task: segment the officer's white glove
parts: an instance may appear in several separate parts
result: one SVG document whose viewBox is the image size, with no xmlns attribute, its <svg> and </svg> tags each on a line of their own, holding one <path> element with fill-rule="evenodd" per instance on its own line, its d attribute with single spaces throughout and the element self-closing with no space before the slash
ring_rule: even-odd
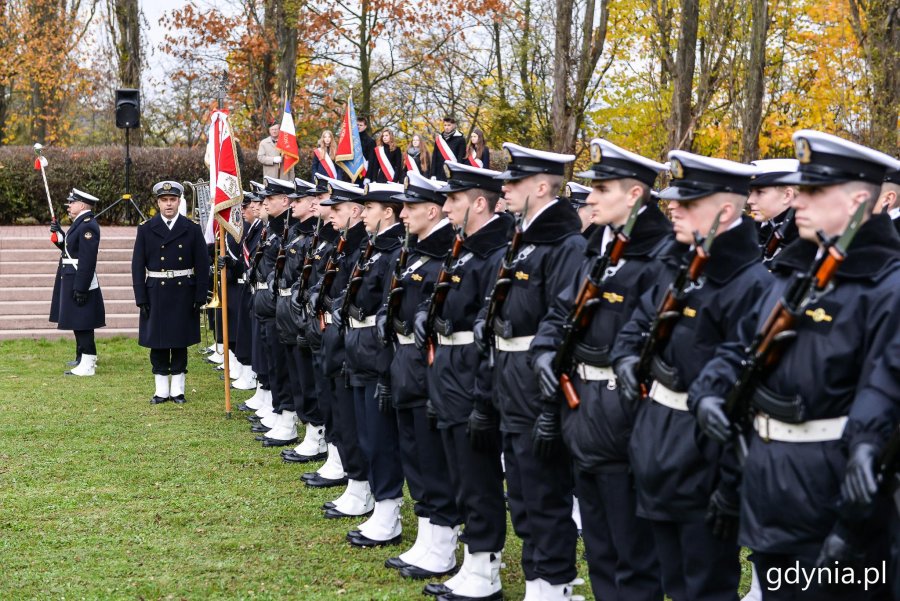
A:
<svg viewBox="0 0 900 601">
<path fill-rule="evenodd" d="M 274 164 L 280 164 L 282 161 L 282 157 L 280 156 L 275 156 L 277 157 L 273 157 L 272 160 Z"/>
</svg>

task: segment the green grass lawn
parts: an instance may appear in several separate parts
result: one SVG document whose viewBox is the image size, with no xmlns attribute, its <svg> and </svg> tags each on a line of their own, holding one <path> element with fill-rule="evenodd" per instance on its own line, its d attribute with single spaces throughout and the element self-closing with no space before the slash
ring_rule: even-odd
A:
<svg viewBox="0 0 900 601">
<path fill-rule="evenodd" d="M 407 548 L 414 538 L 415 522 L 410 501 L 403 506 L 405 543 L 400 547 L 366 550 L 352 549 L 343 537 L 359 521 L 322 519 L 320 505 L 340 494 L 340 489 L 313 490 L 299 483 L 303 467 L 282 463 L 277 449 L 266 449 L 254 441 L 247 422 L 236 407 L 250 392 L 234 393 L 234 419 L 225 420 L 220 377 L 191 349 L 186 405 L 149 405 L 153 384 L 147 352 L 130 339 L 99 340 L 99 368 L 94 378 L 63 377 L 64 364 L 73 354 L 71 341 L 10 341 L 0 343 L 0 542 L 3 575 L 0 579 L 0 599 L 421 599 L 422 582 L 408 581 L 381 565 L 386 558 Z M 525 585 L 518 562 L 520 547 L 510 526 L 502 576 L 507 599 L 522 599 Z M 575 591 L 592 600 L 588 584 Z M 580 560 L 578 573 L 586 578 L 586 565 Z"/>
</svg>

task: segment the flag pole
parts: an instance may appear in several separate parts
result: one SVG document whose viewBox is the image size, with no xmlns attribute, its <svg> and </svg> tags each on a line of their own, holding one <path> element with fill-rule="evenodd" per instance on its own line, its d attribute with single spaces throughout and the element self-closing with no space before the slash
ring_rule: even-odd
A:
<svg viewBox="0 0 900 601">
<path fill-rule="evenodd" d="M 220 281 L 221 315 L 223 343 L 224 366 L 224 394 L 226 419 L 232 419 L 231 402 L 230 351 L 228 316 L 227 268 L 222 260 L 223 265 L 221 270 Z M 220 222 L 218 229 L 219 257 L 223 259 L 226 255 L 226 229 Z M 227 83 L 227 71 L 223 69 L 217 102 L 219 110 L 223 109 L 225 90 Z M 214 216 L 217 220 L 222 219 L 217 211 Z"/>
</svg>

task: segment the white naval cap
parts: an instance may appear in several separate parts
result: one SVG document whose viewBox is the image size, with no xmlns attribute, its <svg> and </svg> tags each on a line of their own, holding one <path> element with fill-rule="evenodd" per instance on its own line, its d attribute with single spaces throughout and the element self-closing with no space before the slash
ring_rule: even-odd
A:
<svg viewBox="0 0 900 601">
<path fill-rule="evenodd" d="M 392 196 L 392 199 L 398 202 L 409 203 L 416 203 L 431 202 L 439 204 L 443 204 L 446 196 L 441 192 L 447 183 L 439 180 L 434 180 L 426 178 L 419 173 L 413 172 L 409 172 L 406 176 L 404 181 L 402 193 Z"/>
<path fill-rule="evenodd" d="M 720 192 L 726 192 L 744 195 L 749 195 L 749 183 L 756 170 L 754 166 L 724 159 L 707 157 L 680 150 L 671 150 L 668 155 L 671 178 L 670 185 L 659 193 L 661 199 L 683 202 L 695 200 Z"/>
<path fill-rule="evenodd" d="M 506 171 L 494 177 L 499 180 L 508 181 L 521 180 L 538 174 L 564 175 L 566 165 L 574 161 L 576 156 L 569 154 L 563 154 L 527 148 L 510 142 L 504 142 L 503 146 L 509 161 Z"/>
<path fill-rule="evenodd" d="M 593 188 L 574 182 L 568 182 L 565 187 L 565 198 L 576 208 L 578 208 L 585 205 L 587 197 L 591 192 Z"/>
<path fill-rule="evenodd" d="M 900 161 L 884 153 L 830 134 L 813 130 L 804 129 L 794 133 L 792 137 L 795 147 L 795 154 L 800 163 L 798 172 L 781 180 L 784 184 L 808 186 L 825 186 L 852 181 L 864 181 L 881 184 L 889 171 L 900 169 Z"/>
<path fill-rule="evenodd" d="M 287 195 L 291 194 L 296 191 L 294 182 L 276 178 L 265 176 L 265 188 L 261 191 L 259 195 L 264 197 L 268 197 L 282 194 Z"/>
<path fill-rule="evenodd" d="M 800 163 L 795 159 L 765 159 L 750 162 L 756 169 L 756 173 L 752 176 L 750 184 L 750 189 L 782 185 L 780 180 L 785 176 L 795 173 L 798 169 Z"/>
<path fill-rule="evenodd" d="M 326 206 L 330 206 L 349 201 L 361 203 L 360 199 L 365 192 L 362 188 L 346 182 L 333 178 L 328 177 L 320 174 L 316 176 L 319 183 L 324 182 L 327 186 L 327 190 L 331 195 L 330 199 L 321 201 L 319 205 Z"/>
<path fill-rule="evenodd" d="M 294 181 L 295 187 L 295 191 L 287 196 L 293 200 L 304 198 L 308 196 L 312 196 L 316 194 L 316 185 L 301 178 L 295 178 Z"/>
<path fill-rule="evenodd" d="M 589 170 L 576 174 L 579 177 L 595 181 L 628 178 L 636 179 L 652 187 L 656 180 L 658 174 L 666 170 L 666 165 L 642 156 L 622 148 L 602 138 L 595 138 L 590 145 L 590 157 L 593 164 Z"/>
<path fill-rule="evenodd" d="M 447 184 L 439 191 L 444 194 L 474 189 L 478 189 L 498 193 L 502 191 L 502 183 L 498 177 L 501 172 L 477 167 L 471 165 L 454 161 L 447 161 L 444 165 L 445 176 L 447 177 Z"/>
<path fill-rule="evenodd" d="M 404 191 L 404 184 L 392 182 L 390 183 L 366 183 L 364 190 L 364 195 L 357 201 L 362 203 L 369 202 L 397 202 L 392 197 Z"/>
<path fill-rule="evenodd" d="M 174 181 L 168 180 L 159 182 L 153 186 L 152 191 L 153 195 L 157 197 L 166 196 L 182 196 L 184 192 L 184 188 L 183 185 Z"/>
</svg>

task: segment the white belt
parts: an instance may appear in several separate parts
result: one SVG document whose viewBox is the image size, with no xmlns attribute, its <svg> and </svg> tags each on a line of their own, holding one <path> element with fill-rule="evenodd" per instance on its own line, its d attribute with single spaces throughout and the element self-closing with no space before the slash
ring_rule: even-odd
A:
<svg viewBox="0 0 900 601">
<path fill-rule="evenodd" d="M 522 336 L 511 338 L 502 338 L 496 335 L 495 340 L 497 350 L 508 352 L 520 352 L 529 350 L 531 344 L 535 336 Z"/>
<path fill-rule="evenodd" d="M 323 320 L 325 324 L 329 325 L 333 323 L 333 318 L 331 314 L 327 312 L 324 313 L 324 318 Z"/>
<path fill-rule="evenodd" d="M 71 265 L 76 267 L 77 269 L 78 263 L 78 259 L 64 258 L 62 260 L 62 264 L 65 265 Z"/>
<path fill-rule="evenodd" d="M 155 271 L 147 270 L 147 277 L 152 278 L 167 279 L 194 275 L 194 268 L 178 270 L 171 270 Z"/>
<path fill-rule="evenodd" d="M 474 343 L 474 333 L 470 331 L 465 331 L 461 332 L 456 332 L 448 336 L 437 334 L 437 343 L 442 346 L 447 346 L 466 345 Z"/>
<path fill-rule="evenodd" d="M 764 440 L 771 440 L 783 442 L 822 442 L 840 440 L 848 420 L 847 416 L 826 419 L 812 420 L 796 424 L 779 421 L 764 414 L 757 414 L 754 419 L 754 428 Z"/>
<path fill-rule="evenodd" d="M 579 363 L 576 368 L 578 374 L 583 381 L 604 381 L 615 382 L 615 376 L 612 368 L 608 366 L 606 367 L 599 367 L 583 363 Z"/>
<path fill-rule="evenodd" d="M 246 284 L 247 282 L 248 281 L 246 276 L 242 276 L 237 279 L 237 283 L 240 284 Z"/>
<path fill-rule="evenodd" d="M 263 283 L 258 283 L 254 286 L 254 290 L 258 291 L 263 290 L 268 290 L 269 287 L 267 282 L 261 282 Z"/>
<path fill-rule="evenodd" d="M 684 392 L 676 392 L 667 388 L 654 379 L 649 392 L 649 397 L 657 403 L 675 410 L 682 411 L 688 411 L 687 403 L 688 393 Z"/>
<path fill-rule="evenodd" d="M 289 288 L 287 289 L 279 289 L 278 291 L 278 295 L 282 297 L 287 297 L 291 296 L 292 292 L 293 291 Z"/>
<path fill-rule="evenodd" d="M 352 317 L 349 317 L 348 321 L 350 329 L 358 329 L 363 328 L 374 327 L 376 323 L 376 317 L 377 316 L 373 315 L 368 317 L 361 321 L 356 319 Z"/>
<path fill-rule="evenodd" d="M 415 337 L 412 335 L 403 335 L 396 333 L 397 339 L 399 345 L 409 345 L 415 343 Z"/>
</svg>

